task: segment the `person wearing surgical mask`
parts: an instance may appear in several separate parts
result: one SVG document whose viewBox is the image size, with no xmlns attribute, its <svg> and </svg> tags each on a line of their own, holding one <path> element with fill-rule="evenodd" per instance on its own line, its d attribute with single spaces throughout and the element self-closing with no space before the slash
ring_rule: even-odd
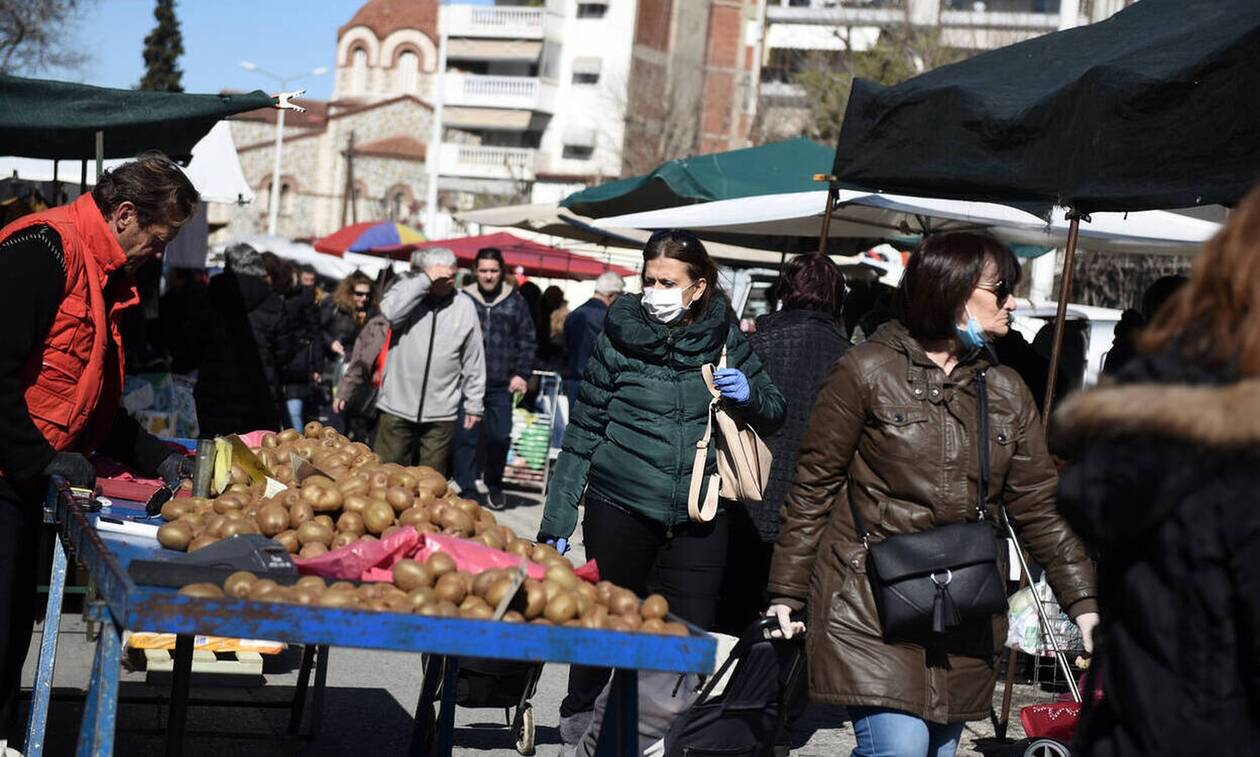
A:
<svg viewBox="0 0 1260 757">
<path fill-rule="evenodd" d="M 785 502 L 768 583 L 769 615 L 778 619 L 777 635 L 809 634 L 809 689 L 812 699 L 845 706 L 853 723 L 856 757 L 954 757 L 966 722 L 989 717 L 1006 623 L 1006 612 L 965 622 L 944 634 L 889 638 L 884 634 L 870 578 L 867 543 L 985 517 L 998 541 L 1004 529 L 998 514 L 1004 508 L 1024 547 L 1041 566 L 1061 606 L 1081 628 L 1084 654 L 1093 652 L 1092 632 L 1099 621 L 1095 570 L 1080 538 L 1056 510 L 1057 473 L 1033 396 L 1015 371 L 996 363 L 989 342 L 1008 334 L 1020 268 L 1014 254 L 998 240 L 983 234 L 956 232 L 928 235 L 909 259 L 895 301 L 896 316 L 834 363 L 816 395 L 809 424 L 799 447 L 794 479 Z M 989 465 L 986 491 L 978 491 L 985 449 Z M 980 412 L 986 412 L 987 434 L 981 437 Z M 791 616 L 805 609 L 804 624 Z M 859 537 L 859 521 L 869 533 Z"/>
<path fill-rule="evenodd" d="M 724 505 L 708 523 L 691 522 L 688 515 L 688 497 L 697 442 L 703 437 L 712 397 L 700 370 L 704 364 L 726 365 L 715 371 L 715 384 L 725 408 L 764 436 L 776 431 L 785 416 L 785 402 L 740 329 L 727 297 L 717 285 L 717 269 L 700 240 L 689 232 L 672 230 L 653 233 L 643 250 L 642 295 L 623 294 L 609 308 L 603 333 L 596 340 L 571 412 L 561 452 L 551 477 L 537 541 L 556 544 L 562 551 L 578 525 L 579 503 L 585 502 L 582 532 L 586 558 L 597 560 L 601 577 L 645 597 L 650 593 L 663 594 L 675 614 L 704 629 L 714 625 L 726 557 L 729 527 Z M 561 735 L 565 743 L 574 744 L 583 732 L 610 671 L 576 666 L 570 672 L 568 694 L 561 706 Z M 716 471 L 716 444 L 711 444 L 705 480 Z"/>
</svg>

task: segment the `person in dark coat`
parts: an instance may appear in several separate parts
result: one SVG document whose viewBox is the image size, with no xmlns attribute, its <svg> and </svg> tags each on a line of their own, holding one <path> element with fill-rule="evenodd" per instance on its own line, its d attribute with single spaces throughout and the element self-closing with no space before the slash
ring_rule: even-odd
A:
<svg viewBox="0 0 1260 757">
<path fill-rule="evenodd" d="M 507 504 L 503 488 L 503 473 L 509 451 L 513 416 L 513 395 L 525 395 L 538 349 L 538 340 L 528 304 L 518 291 L 505 282 L 505 264 L 500 250 L 491 247 L 478 250 L 475 266 L 476 282 L 461 290 L 474 303 L 478 316 L 485 352 L 485 385 L 483 422 L 466 429 L 457 421 L 452 458 L 455 477 L 466 497 L 480 501 L 491 510 L 503 510 Z M 474 486 L 479 476 L 490 490 L 484 500 Z"/>
<path fill-rule="evenodd" d="M 330 386 L 336 387 L 346 364 L 350 359 L 356 338 L 366 321 L 376 313 L 380 292 L 370 277 L 356 270 L 341 281 L 333 295 L 324 298 L 319 306 L 324 361 L 322 375 Z M 367 432 L 365 419 L 361 417 L 347 417 L 330 406 L 327 410 L 327 423 L 341 432 L 359 437 Z"/>
<path fill-rule="evenodd" d="M 282 402 L 281 417 L 289 427 L 300 429 L 304 426 L 307 414 L 313 407 L 322 341 L 319 311 L 312 288 L 301 285 L 297 267 L 273 253 L 263 252 L 263 258 L 273 290 L 282 298 L 284 305 L 284 317 L 282 330 L 292 342 L 292 357 L 279 367 L 279 377 Z"/>
<path fill-rule="evenodd" d="M 576 401 L 580 388 L 583 374 L 597 338 L 602 333 L 609 308 L 624 291 L 624 279 L 613 271 L 606 271 L 597 278 L 593 297 L 567 315 L 564 324 L 564 337 L 567 365 L 565 377 L 565 390 L 570 402 Z"/>
<path fill-rule="evenodd" d="M 261 255 L 249 245 L 239 244 L 228 248 L 226 271 L 210 280 L 207 297 L 207 307 L 201 314 L 197 333 L 201 347 L 198 381 L 194 392 L 201 435 L 206 436 L 223 435 L 261 429 L 277 430 L 280 426 L 279 367 L 292 357 L 292 341 L 286 333 L 283 301 L 271 288 Z"/>
<path fill-rule="evenodd" d="M 1087 696 L 1071 754 L 1092 757 L 1255 754 L 1260 739 L 1260 510 L 1255 502 L 1260 482 L 1260 260 L 1260 190 L 1253 190 L 1231 215 L 1224 229 L 1201 249 L 1188 282 L 1166 304 L 1137 341 L 1137 354 L 1115 375 L 1115 383 L 1071 397 L 1053 417 L 1051 441 L 1055 453 L 1070 458 L 1060 477 L 1059 510 L 1098 556 L 1100 627 L 1088 688 L 1102 687 L 1101 702 Z"/>
<path fill-rule="evenodd" d="M 808 424 L 813 402 L 828 370 L 851 346 L 840 325 L 846 279 L 837 265 L 824 255 L 799 255 L 784 266 L 778 292 L 782 310 L 758 317 L 756 331 L 748 337 L 750 344 L 787 402 L 784 425 L 764 439 L 773 456 L 768 485 L 760 503 L 729 502 L 730 532 L 718 624 L 718 628 L 738 636 L 767 604 L 765 593 L 775 541 L 779 533 L 780 513 L 795 471 L 798 446 Z"/>
</svg>

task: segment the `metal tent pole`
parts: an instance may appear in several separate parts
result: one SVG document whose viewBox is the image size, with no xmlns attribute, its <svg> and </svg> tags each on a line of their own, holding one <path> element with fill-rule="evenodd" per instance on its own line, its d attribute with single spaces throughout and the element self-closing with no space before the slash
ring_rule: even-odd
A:
<svg viewBox="0 0 1260 757">
<path fill-rule="evenodd" d="M 1042 417 L 1043 425 L 1048 426 L 1055 393 L 1055 385 L 1061 359 L 1062 345 L 1066 324 L 1066 309 L 1071 290 L 1072 276 L 1077 245 L 1081 214 L 1073 209 L 1068 214 L 1070 222 L 1060 289 L 1050 363 L 1048 368 L 1046 389 Z"/>
<path fill-rule="evenodd" d="M 835 176 L 818 174 L 813 177 L 815 181 L 827 180 L 829 182 L 828 191 L 819 239 L 818 254 L 826 254 L 830 226 L 831 216 L 838 198 L 838 190 L 835 184 Z"/>
</svg>

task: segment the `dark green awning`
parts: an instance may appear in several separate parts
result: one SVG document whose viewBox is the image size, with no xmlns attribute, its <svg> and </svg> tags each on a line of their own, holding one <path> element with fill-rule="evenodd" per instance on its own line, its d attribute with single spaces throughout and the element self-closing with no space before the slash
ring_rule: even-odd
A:
<svg viewBox="0 0 1260 757">
<path fill-rule="evenodd" d="M 662 164 L 648 174 L 611 182 L 574 193 L 565 198 L 560 204 L 580 215 L 597 218 L 665 208 L 688 204 L 767 194 L 825 189 L 827 185 L 813 182 L 814 174 L 830 172 L 834 156 L 834 150 L 804 138 L 797 138 L 757 147 L 672 160 Z"/>
<path fill-rule="evenodd" d="M 274 105 L 271 97 L 262 91 L 227 95 L 191 94 L 114 89 L 56 81 L 0 76 L 0 155 L 48 159 L 81 160 L 95 158 L 95 132 L 104 131 L 104 158 L 126 158 L 154 148 L 176 159 L 188 158 L 194 145 L 218 121 L 231 115 Z"/>
</svg>

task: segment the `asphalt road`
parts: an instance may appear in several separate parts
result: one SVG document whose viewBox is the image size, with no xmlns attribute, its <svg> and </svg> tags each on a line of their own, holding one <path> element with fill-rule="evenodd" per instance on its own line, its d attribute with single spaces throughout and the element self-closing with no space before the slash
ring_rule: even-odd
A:
<svg viewBox="0 0 1260 757">
<path fill-rule="evenodd" d="M 331 650 L 325 706 L 316 736 L 286 738 L 289 710 L 261 706 L 291 699 L 297 676 L 297 656 L 289 653 L 268 661 L 263 683 L 252 687 L 195 685 L 192 697 L 230 700 L 236 706 L 191 708 L 184 754 L 194 756 L 351 754 L 375 757 L 406 754 L 421 683 L 420 655 L 338 648 Z M 80 700 L 89 675 L 94 645 L 86 640 L 82 620 L 76 615 L 63 615 L 45 755 L 72 755 L 81 713 Z M 163 705 L 125 702 L 120 705 L 115 755 L 134 757 L 164 755 L 167 708 Z M 852 733 L 840 708 L 811 706 L 793 732 L 794 754 L 832 757 L 848 753 L 853 747 Z M 516 754 L 502 710 L 457 709 L 455 746 L 456 753 L 504 757 Z M 566 687 L 567 665 L 547 665 L 533 701 L 539 755 L 559 753 L 558 708 Z M 542 511 L 536 496 L 516 496 L 499 520 L 523 535 L 534 535 Z M 144 671 L 123 671 L 121 690 L 124 698 L 165 696 L 170 684 L 147 683 Z M 1053 697 L 1031 686 L 1017 686 L 1016 704 L 1049 701 Z M 974 723 L 966 731 L 960 753 L 967 753 L 974 737 L 992 735 L 988 723 Z M 38 628 L 24 674 L 24 685 L 31 686 L 40 634 Z M 580 538 L 571 556 L 580 564 L 583 554 Z M 1022 736 L 1016 716 L 1011 736 Z"/>
</svg>

